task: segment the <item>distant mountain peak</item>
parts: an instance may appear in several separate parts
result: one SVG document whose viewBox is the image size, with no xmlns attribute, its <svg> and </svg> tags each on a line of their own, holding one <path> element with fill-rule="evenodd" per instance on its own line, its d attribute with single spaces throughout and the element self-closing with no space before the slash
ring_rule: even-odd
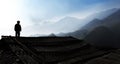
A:
<svg viewBox="0 0 120 64">
<path fill-rule="evenodd" d="M 109 9 L 109 11 L 114 11 L 117 10 L 115 11 L 120 10 L 120 8 L 111 8 L 113 9 Z"/>
<path fill-rule="evenodd" d="M 110 9 L 104 10 L 103 11 L 95 13 L 89 16 L 88 18 L 94 19 L 95 18 L 101 19 L 101 20 L 106 18 L 112 14 L 118 11 L 119 10 L 120 10 L 119 8 L 114 8 Z"/>
</svg>

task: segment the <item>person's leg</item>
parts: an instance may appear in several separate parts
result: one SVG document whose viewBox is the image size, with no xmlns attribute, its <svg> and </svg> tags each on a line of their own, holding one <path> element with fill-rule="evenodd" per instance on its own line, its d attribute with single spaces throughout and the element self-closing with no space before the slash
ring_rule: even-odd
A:
<svg viewBox="0 0 120 64">
<path fill-rule="evenodd" d="M 20 32 L 18 32 L 18 37 L 20 37 Z"/>
<path fill-rule="evenodd" d="M 19 37 L 19 33 L 20 32 L 16 31 L 16 37 Z"/>
<path fill-rule="evenodd" d="M 15 37 L 17 37 L 17 31 L 15 31 Z"/>
</svg>

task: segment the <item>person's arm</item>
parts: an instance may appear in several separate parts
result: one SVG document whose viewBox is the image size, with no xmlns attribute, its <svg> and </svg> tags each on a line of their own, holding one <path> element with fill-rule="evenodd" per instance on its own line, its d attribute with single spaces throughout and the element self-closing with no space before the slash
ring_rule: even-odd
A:
<svg viewBox="0 0 120 64">
<path fill-rule="evenodd" d="M 20 26 L 20 31 L 22 31 L 21 24 Z"/>
<path fill-rule="evenodd" d="M 16 31 L 16 24 L 14 27 L 14 31 Z"/>
</svg>

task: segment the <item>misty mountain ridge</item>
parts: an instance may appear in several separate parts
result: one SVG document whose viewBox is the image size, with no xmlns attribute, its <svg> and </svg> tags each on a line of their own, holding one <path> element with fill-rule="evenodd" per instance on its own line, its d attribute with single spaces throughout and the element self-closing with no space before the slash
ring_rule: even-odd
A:
<svg viewBox="0 0 120 64">
<path fill-rule="evenodd" d="M 80 27 L 78 26 L 82 24 L 80 23 L 84 20 L 73 17 L 70 17 L 69 16 L 65 17 L 52 25 L 54 26 L 58 26 L 55 28 L 58 28 L 56 29 L 64 32 L 68 32 L 74 30 L 72 29 L 76 30 L 78 29 L 76 28 Z"/>
<path fill-rule="evenodd" d="M 114 8 L 113 9 L 105 10 L 107 11 L 102 11 L 98 13 L 96 13 L 92 15 L 91 15 L 85 19 L 80 19 L 73 17 L 68 17 L 70 16 L 65 17 L 58 21 L 49 25 L 47 25 L 39 26 L 39 25 L 35 28 L 37 29 L 41 28 L 45 30 L 42 31 L 50 30 L 51 32 L 48 33 L 52 33 L 56 32 L 59 33 L 57 32 L 62 33 L 68 33 L 67 36 L 69 33 L 70 37 L 72 33 L 73 34 L 74 32 L 74 34 L 78 32 L 82 32 L 81 31 L 83 32 L 91 30 L 90 31 L 93 29 L 95 29 L 93 28 L 99 25 L 97 24 L 100 24 L 102 20 L 103 18 L 103 20 L 109 16 L 107 15 L 110 15 L 114 13 L 118 10 L 120 9 Z M 32 29 L 34 26 L 33 24 L 33 26 Z M 92 16 L 92 20 L 91 18 Z M 52 32 L 53 31 L 55 32 Z M 87 32 L 86 33 L 87 35 Z"/>
<path fill-rule="evenodd" d="M 56 22 L 56 24 L 58 27 L 60 23 L 60 27 L 61 25 L 64 29 L 68 30 L 66 29 L 73 29 L 73 31 L 76 31 L 74 29 L 78 28 L 77 29 L 77 30 L 82 29 L 83 29 L 86 24 L 86 27 L 88 23 L 93 21 L 93 24 L 95 20 L 95 23 L 100 20 L 107 18 L 108 16 L 114 13 L 120 9 L 114 8 L 113 9 L 109 9 L 105 11 L 102 11 L 98 13 L 96 13 L 87 17 L 88 18 L 83 19 L 79 19 L 72 17 L 66 17 L 62 19 L 59 21 L 58 20 L 58 25 Z M 92 24 L 91 22 L 90 24 Z M 95 25 L 94 23 L 93 25 Z M 100 22 L 98 22 L 98 23 L 99 23 Z M 89 26 L 88 25 L 88 27 L 89 27 Z M 71 32 L 72 32 L 72 31 L 71 30 Z"/>
<path fill-rule="evenodd" d="M 86 42 L 98 47 L 102 47 L 113 48 L 120 48 L 120 42 L 119 44 L 120 40 L 120 17 L 119 19 L 120 15 L 120 10 L 117 11 L 109 16 L 103 19 L 104 20 L 95 19 L 89 23 L 84 26 L 83 29 L 81 29 L 72 33 L 68 33 L 71 35 L 78 38 L 82 38 L 83 37 L 83 38 Z M 86 35 L 82 36 L 81 35 L 85 34 Z"/>
<path fill-rule="evenodd" d="M 98 12 L 89 16 L 88 18 L 90 18 L 94 20 L 96 18 L 101 20 L 106 18 L 112 14 L 118 11 L 120 9 L 118 8 L 113 8 L 111 9 L 106 10 L 99 12 Z"/>
<path fill-rule="evenodd" d="M 108 10 L 108 13 L 106 13 L 107 15 L 108 13 L 112 12 L 111 14 L 109 14 L 110 15 L 101 20 L 100 19 L 96 18 L 91 21 L 89 21 L 89 23 L 88 23 L 86 25 L 81 28 L 78 29 L 77 31 L 72 32 L 65 35 L 64 33 L 65 36 L 73 36 L 73 37 L 79 38 L 79 39 L 84 39 L 87 36 L 87 34 L 89 34 L 91 31 L 94 30 L 96 27 L 102 26 L 102 25 L 108 24 L 109 26 L 112 26 L 112 25 L 110 25 L 110 23 L 114 25 L 118 24 L 119 27 L 120 22 L 119 21 L 120 19 L 118 17 L 120 17 L 119 15 L 120 12 L 119 11 L 120 10 L 115 8 L 114 9 Z M 117 22 L 113 21 L 117 19 Z M 118 27 L 114 29 L 117 29 Z M 101 14 L 103 14 L 102 12 Z M 104 11 L 107 12 L 107 11 Z M 59 36 L 60 36 L 60 33 Z M 108 22 L 106 23 L 106 22 Z M 115 23 L 117 23 L 115 24 Z M 112 12 L 113 11 L 113 12 Z M 99 13 L 100 14 L 100 13 Z M 107 26 L 107 25 L 106 25 Z"/>
</svg>

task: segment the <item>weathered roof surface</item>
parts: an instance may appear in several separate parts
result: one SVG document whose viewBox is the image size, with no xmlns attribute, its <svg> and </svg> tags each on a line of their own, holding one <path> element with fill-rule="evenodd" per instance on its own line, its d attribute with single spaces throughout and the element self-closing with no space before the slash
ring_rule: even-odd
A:
<svg viewBox="0 0 120 64">
<path fill-rule="evenodd" d="M 120 50 L 118 50 L 120 49 L 116 50 L 112 52 L 110 52 L 110 53 L 105 55 L 92 60 L 89 61 L 85 64 L 120 64 Z"/>
<path fill-rule="evenodd" d="M 99 57 L 109 54 L 112 51 L 110 50 L 100 50 L 92 46 L 87 43 L 86 44 L 83 40 L 79 40 L 75 38 L 71 37 L 19 37 L 21 38 L 10 37 L 4 36 L 3 38 L 2 36 L 1 42 L 5 44 L 3 45 L 8 45 L 9 49 L 16 54 L 18 58 L 20 58 L 21 62 L 22 60 L 24 64 L 27 56 L 27 58 L 30 58 L 28 59 L 27 60 L 27 61 L 31 61 L 35 63 L 36 62 L 37 64 L 37 61 L 44 63 L 53 63 L 57 64 L 59 63 L 63 64 L 80 63 L 85 63 L 90 60 Z M 24 55 L 25 57 L 23 57 Z M 16 52 L 17 51 L 19 52 Z M 32 60 L 33 59 L 35 60 Z"/>
<path fill-rule="evenodd" d="M 12 37 L 10 37 L 14 39 L 14 38 L 18 40 L 16 41 L 18 41 L 25 45 L 29 47 L 33 47 L 42 51 L 66 51 L 77 48 L 81 48 L 79 47 L 83 45 L 82 42 L 81 44 L 82 40 L 79 40 L 75 38 L 71 37 L 22 37 L 18 38 Z M 4 38 L 1 40 L 10 44 L 15 43 L 14 41 L 8 38 Z"/>
</svg>

